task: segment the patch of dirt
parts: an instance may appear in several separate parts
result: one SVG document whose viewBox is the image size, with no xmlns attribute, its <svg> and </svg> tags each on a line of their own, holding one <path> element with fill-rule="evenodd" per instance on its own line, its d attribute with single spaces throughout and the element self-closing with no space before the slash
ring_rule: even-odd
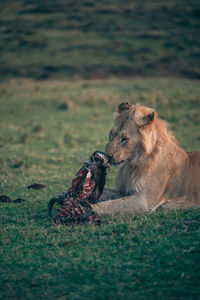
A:
<svg viewBox="0 0 200 300">
<path fill-rule="evenodd" d="M 0 195 L 0 202 L 7 203 L 17 203 L 15 204 L 19 203 L 27 201 L 21 198 L 18 198 L 12 201 L 11 198 L 5 195 Z"/>
<path fill-rule="evenodd" d="M 22 198 L 18 198 L 14 200 L 13 199 L 13 203 L 19 203 L 27 201 Z"/>
<path fill-rule="evenodd" d="M 47 187 L 43 184 L 38 183 L 34 183 L 34 184 L 28 186 L 27 189 L 42 189 Z"/>
<path fill-rule="evenodd" d="M 5 195 L 0 195 L 0 202 L 7 202 L 7 203 L 11 202 L 11 201 L 10 197 L 9 197 Z"/>
</svg>

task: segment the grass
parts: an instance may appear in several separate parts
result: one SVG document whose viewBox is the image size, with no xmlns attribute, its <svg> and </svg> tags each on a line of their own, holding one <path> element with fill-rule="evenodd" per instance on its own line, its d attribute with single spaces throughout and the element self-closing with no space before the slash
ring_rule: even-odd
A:
<svg viewBox="0 0 200 300">
<path fill-rule="evenodd" d="M 171 76 L 195 78 L 200 78 L 200 43 L 199 39 L 200 15 L 199 3 L 195 0 L 152 1 L 138 0 L 133 1 L 111 0 L 96 1 L 86 0 L 77 1 L 55 0 L 44 1 L 40 3 L 37 1 L 13 0 L 11 1 L 3 1 L 0 5 L 0 62 L 1 66 L 0 76 L 2 80 L 11 76 L 35 78 L 37 79 L 66 77 L 105 78 L 113 75 L 118 76 Z"/>
<path fill-rule="evenodd" d="M 103 150 L 107 140 L 108 131 L 112 125 L 114 108 L 122 101 L 137 102 L 153 107 L 158 111 L 159 115 L 167 120 L 185 151 L 198 151 L 200 141 L 199 122 L 200 87 L 199 81 L 182 79 L 142 79 L 138 78 L 124 80 L 114 79 L 109 80 L 51 81 L 10 80 L 0 84 L 1 103 L 0 118 L 0 194 L 8 195 L 13 199 L 21 197 L 27 201 L 20 204 L 0 203 L 1 220 L 0 277 L 0 298 L 5 299 L 153 299 L 199 299 L 200 291 L 199 285 L 200 275 L 199 267 L 200 243 L 200 209 L 191 209 L 172 211 L 158 211 L 154 213 L 109 217 L 104 218 L 104 224 L 100 227 L 91 225 L 77 227 L 55 226 L 47 216 L 47 205 L 49 198 L 57 195 L 70 186 L 73 177 L 81 165 L 81 160 L 86 159 L 95 149 Z M 28 190 L 27 186 L 35 182 L 45 184 L 47 188 L 40 190 Z M 116 172 L 114 168 L 107 176 L 107 186 L 111 187 Z"/>
</svg>

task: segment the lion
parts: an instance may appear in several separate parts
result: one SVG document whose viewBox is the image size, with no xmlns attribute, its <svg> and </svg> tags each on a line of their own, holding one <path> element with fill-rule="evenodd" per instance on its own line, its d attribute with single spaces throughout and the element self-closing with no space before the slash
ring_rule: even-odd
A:
<svg viewBox="0 0 200 300">
<path fill-rule="evenodd" d="M 121 213 L 120 214 L 155 210 L 162 206 L 179 207 L 183 206 L 187 207 L 200 205 L 200 152 L 187 153 L 179 146 L 177 141 L 168 127 L 167 123 L 158 117 L 156 112 L 152 109 L 139 104 L 135 105 L 131 105 L 127 103 L 121 103 L 116 111 L 115 123 L 109 134 L 109 140 L 104 151 L 110 156 L 113 165 L 118 165 L 119 169 L 115 181 L 115 190 L 105 189 L 101 198 L 101 201 L 91 206 L 100 215 Z"/>
</svg>

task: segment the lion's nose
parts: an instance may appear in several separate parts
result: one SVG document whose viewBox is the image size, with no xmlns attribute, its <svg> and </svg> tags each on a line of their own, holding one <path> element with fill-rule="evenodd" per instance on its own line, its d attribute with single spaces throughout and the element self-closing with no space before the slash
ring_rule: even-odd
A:
<svg viewBox="0 0 200 300">
<path fill-rule="evenodd" d="M 105 151 L 106 155 L 110 158 L 111 155 L 112 157 L 112 154 L 109 150 L 109 148 L 107 144 L 105 147 Z"/>
<path fill-rule="evenodd" d="M 105 151 L 108 156 L 112 157 L 113 155 L 113 150 L 110 143 L 108 143 L 105 148 Z"/>
</svg>

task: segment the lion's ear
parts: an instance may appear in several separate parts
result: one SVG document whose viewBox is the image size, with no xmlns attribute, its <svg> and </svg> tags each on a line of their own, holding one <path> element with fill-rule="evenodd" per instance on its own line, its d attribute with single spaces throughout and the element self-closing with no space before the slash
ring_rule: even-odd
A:
<svg viewBox="0 0 200 300">
<path fill-rule="evenodd" d="M 146 114 L 144 114 L 140 111 L 136 111 L 135 114 L 135 121 L 138 126 L 144 126 L 151 123 L 155 118 L 155 112 L 153 111 L 149 112 Z"/>
<path fill-rule="evenodd" d="M 130 109 L 131 105 L 128 103 L 121 103 L 118 107 L 115 112 L 115 116 L 118 117 L 121 113 Z"/>
</svg>

